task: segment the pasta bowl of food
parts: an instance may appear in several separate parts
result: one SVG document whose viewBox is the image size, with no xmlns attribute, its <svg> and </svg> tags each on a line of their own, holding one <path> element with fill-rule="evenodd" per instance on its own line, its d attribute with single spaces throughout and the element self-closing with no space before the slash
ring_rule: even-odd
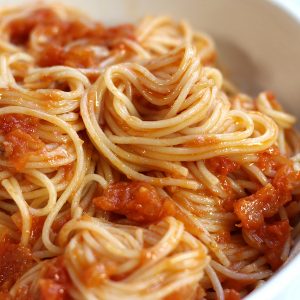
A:
<svg viewBox="0 0 300 300">
<path fill-rule="evenodd" d="M 275 4 L 265 1 L 113 1 L 90 1 L 34 2 L 20 1 L 0 2 L 0 174 L 0 299 L 144 299 L 208 299 L 296 299 L 300 260 L 297 243 L 300 231 L 300 174 L 299 137 L 297 131 L 299 86 L 297 79 L 300 62 L 300 26 L 296 19 Z"/>
</svg>

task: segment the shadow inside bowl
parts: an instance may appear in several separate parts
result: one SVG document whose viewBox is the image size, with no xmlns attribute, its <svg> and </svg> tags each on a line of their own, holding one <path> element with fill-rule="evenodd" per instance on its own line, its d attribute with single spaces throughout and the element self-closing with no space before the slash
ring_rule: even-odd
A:
<svg viewBox="0 0 300 300">
<path fill-rule="evenodd" d="M 251 95 L 252 97 L 256 97 L 258 93 L 264 90 L 264 86 L 262 84 L 262 78 L 271 75 L 264 69 L 248 55 L 246 51 L 238 44 L 230 40 L 223 38 L 219 36 L 214 36 L 218 51 L 218 63 L 222 72 L 226 77 L 228 79 L 233 82 L 236 87 L 242 92 Z"/>
</svg>

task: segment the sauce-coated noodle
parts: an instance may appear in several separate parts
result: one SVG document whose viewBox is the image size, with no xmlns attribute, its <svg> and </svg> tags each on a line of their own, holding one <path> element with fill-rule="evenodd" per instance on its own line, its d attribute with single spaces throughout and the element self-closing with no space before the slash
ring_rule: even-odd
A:
<svg viewBox="0 0 300 300">
<path fill-rule="evenodd" d="M 0 18 L 0 299 L 117 299 L 180 300 L 213 299 L 240 299 L 268 278 L 287 260 L 294 241 L 299 234 L 300 198 L 300 171 L 299 138 L 293 128 L 296 118 L 284 112 L 272 92 L 263 92 L 254 99 L 240 92 L 229 83 L 215 66 L 216 54 L 213 41 L 205 34 L 196 32 L 185 22 L 178 23 L 167 17 L 146 17 L 136 26 L 128 24 L 108 28 L 73 9 L 60 5 L 35 4 L 1 10 Z"/>
</svg>

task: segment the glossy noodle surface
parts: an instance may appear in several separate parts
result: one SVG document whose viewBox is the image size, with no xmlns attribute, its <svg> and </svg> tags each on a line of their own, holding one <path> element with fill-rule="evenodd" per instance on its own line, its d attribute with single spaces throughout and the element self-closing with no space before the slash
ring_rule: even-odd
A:
<svg viewBox="0 0 300 300">
<path fill-rule="evenodd" d="M 262 284 L 287 260 L 300 230 L 300 172 L 299 137 L 294 128 L 296 118 L 285 112 L 273 93 L 267 90 L 252 98 L 235 88 L 217 66 L 217 55 L 213 40 L 205 34 L 196 32 L 185 21 L 175 21 L 168 17 L 147 16 L 137 24 L 124 24 L 108 27 L 71 8 L 60 5 L 37 4 L 4 9 L 0 13 L 0 299 L 41 299 L 50 300 L 87 299 L 198 300 L 202 299 L 235 300 L 243 297 Z"/>
</svg>

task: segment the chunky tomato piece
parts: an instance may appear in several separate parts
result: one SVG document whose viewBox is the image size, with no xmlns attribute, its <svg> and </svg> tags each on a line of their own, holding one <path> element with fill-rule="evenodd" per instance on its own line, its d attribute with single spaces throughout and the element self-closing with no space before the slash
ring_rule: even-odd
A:
<svg viewBox="0 0 300 300">
<path fill-rule="evenodd" d="M 251 246 L 265 253 L 265 255 L 273 270 L 275 270 L 280 267 L 283 262 L 281 258 L 281 254 L 283 250 L 285 244 L 290 236 L 290 228 L 289 223 L 286 219 L 282 221 L 279 221 L 272 224 L 265 224 L 257 229 L 249 229 L 243 228 L 243 233 L 246 240 Z"/>
<path fill-rule="evenodd" d="M 278 148 L 279 147 L 274 146 L 270 147 L 265 151 L 258 154 L 258 160 L 255 164 L 264 172 L 270 173 L 275 172 L 279 169 L 284 165 L 292 165 L 292 162 L 287 157 L 280 155 L 280 152 Z"/>
<path fill-rule="evenodd" d="M 37 128 L 39 123 L 38 119 L 33 117 L 20 114 L 9 114 L 5 115 L 0 115 L 0 132 L 4 137 L 3 148 L 4 152 L 4 156 L 13 164 L 17 171 L 21 171 L 25 166 L 30 156 L 30 155 L 39 153 L 43 148 L 44 144 L 38 137 L 36 133 Z"/>
<path fill-rule="evenodd" d="M 258 166 L 265 172 L 276 172 L 270 183 L 260 189 L 255 193 L 247 197 L 241 198 L 234 203 L 234 211 L 241 221 L 244 237 L 248 244 L 264 253 L 271 267 L 275 270 L 283 263 L 281 256 L 284 246 L 290 236 L 290 229 L 288 221 L 280 221 L 273 224 L 270 218 L 278 214 L 280 208 L 292 199 L 291 191 L 300 185 L 300 173 L 294 170 L 292 162 L 285 157 L 280 155 L 277 147 L 272 147 L 260 155 Z"/>
<path fill-rule="evenodd" d="M 110 211 L 119 214 L 124 215 L 129 219 L 137 222 L 146 223 L 158 221 L 163 217 L 167 215 L 173 215 L 175 211 L 175 208 L 171 201 L 166 198 L 162 198 L 154 187 L 147 183 L 135 181 L 137 182 L 120 182 L 112 184 L 104 192 L 103 196 L 94 198 L 93 202 L 96 208 L 106 211 Z"/>
<path fill-rule="evenodd" d="M 280 199 L 274 187 L 270 183 L 254 194 L 250 196 L 240 199 L 234 203 L 234 210 L 237 215 L 241 221 L 244 228 L 249 229 L 256 229 L 261 227 L 264 223 L 264 217 L 270 217 L 277 213 L 279 208 L 281 205 Z"/>
<path fill-rule="evenodd" d="M 34 28 L 40 24 L 49 24 L 53 23 L 57 21 L 57 17 L 53 11 L 49 9 L 37 9 L 30 15 L 23 18 L 19 18 L 12 21 L 8 24 L 8 30 L 10 34 L 10 38 L 11 42 L 17 45 L 23 45 L 27 44 L 30 38 L 31 33 L 34 29 Z"/>
<path fill-rule="evenodd" d="M 268 184 L 250 196 L 239 199 L 234 204 L 234 210 L 241 221 L 244 228 L 249 229 L 256 229 L 263 225 L 265 218 L 274 216 L 278 211 L 280 207 L 287 203 L 292 199 L 291 190 L 300 184 L 300 173 L 294 171 L 292 166 L 288 165 L 283 165 L 277 172 L 271 183 Z"/>
<path fill-rule="evenodd" d="M 5 157 L 9 159 L 17 170 L 20 171 L 24 168 L 31 154 L 36 154 L 44 148 L 44 143 L 40 139 L 21 130 L 17 129 L 5 135 L 4 147 Z"/>
<path fill-rule="evenodd" d="M 39 53 L 37 53 L 38 60 L 38 64 L 43 67 L 58 65 L 65 65 L 76 68 L 86 68 L 96 66 L 104 59 L 98 52 L 97 47 L 104 47 L 110 50 L 119 50 L 124 49 L 121 47 L 123 38 L 134 39 L 133 32 L 133 26 L 127 24 L 107 29 L 101 25 L 96 23 L 93 27 L 88 27 L 84 24 L 77 22 L 63 23 L 61 22 L 55 25 L 59 29 L 54 32 L 54 35 L 50 27 L 48 31 L 41 33 L 43 36 L 47 36 L 48 42 L 44 44 Z M 81 42 L 77 45 L 67 48 L 64 46 L 76 40 L 81 40 Z"/>
<path fill-rule="evenodd" d="M 216 156 L 218 157 L 211 158 L 206 160 L 205 163 L 207 167 L 210 171 L 216 175 L 220 175 L 227 176 L 228 174 L 237 170 L 240 168 L 240 165 L 237 163 L 226 157 L 222 156 Z"/>
</svg>

